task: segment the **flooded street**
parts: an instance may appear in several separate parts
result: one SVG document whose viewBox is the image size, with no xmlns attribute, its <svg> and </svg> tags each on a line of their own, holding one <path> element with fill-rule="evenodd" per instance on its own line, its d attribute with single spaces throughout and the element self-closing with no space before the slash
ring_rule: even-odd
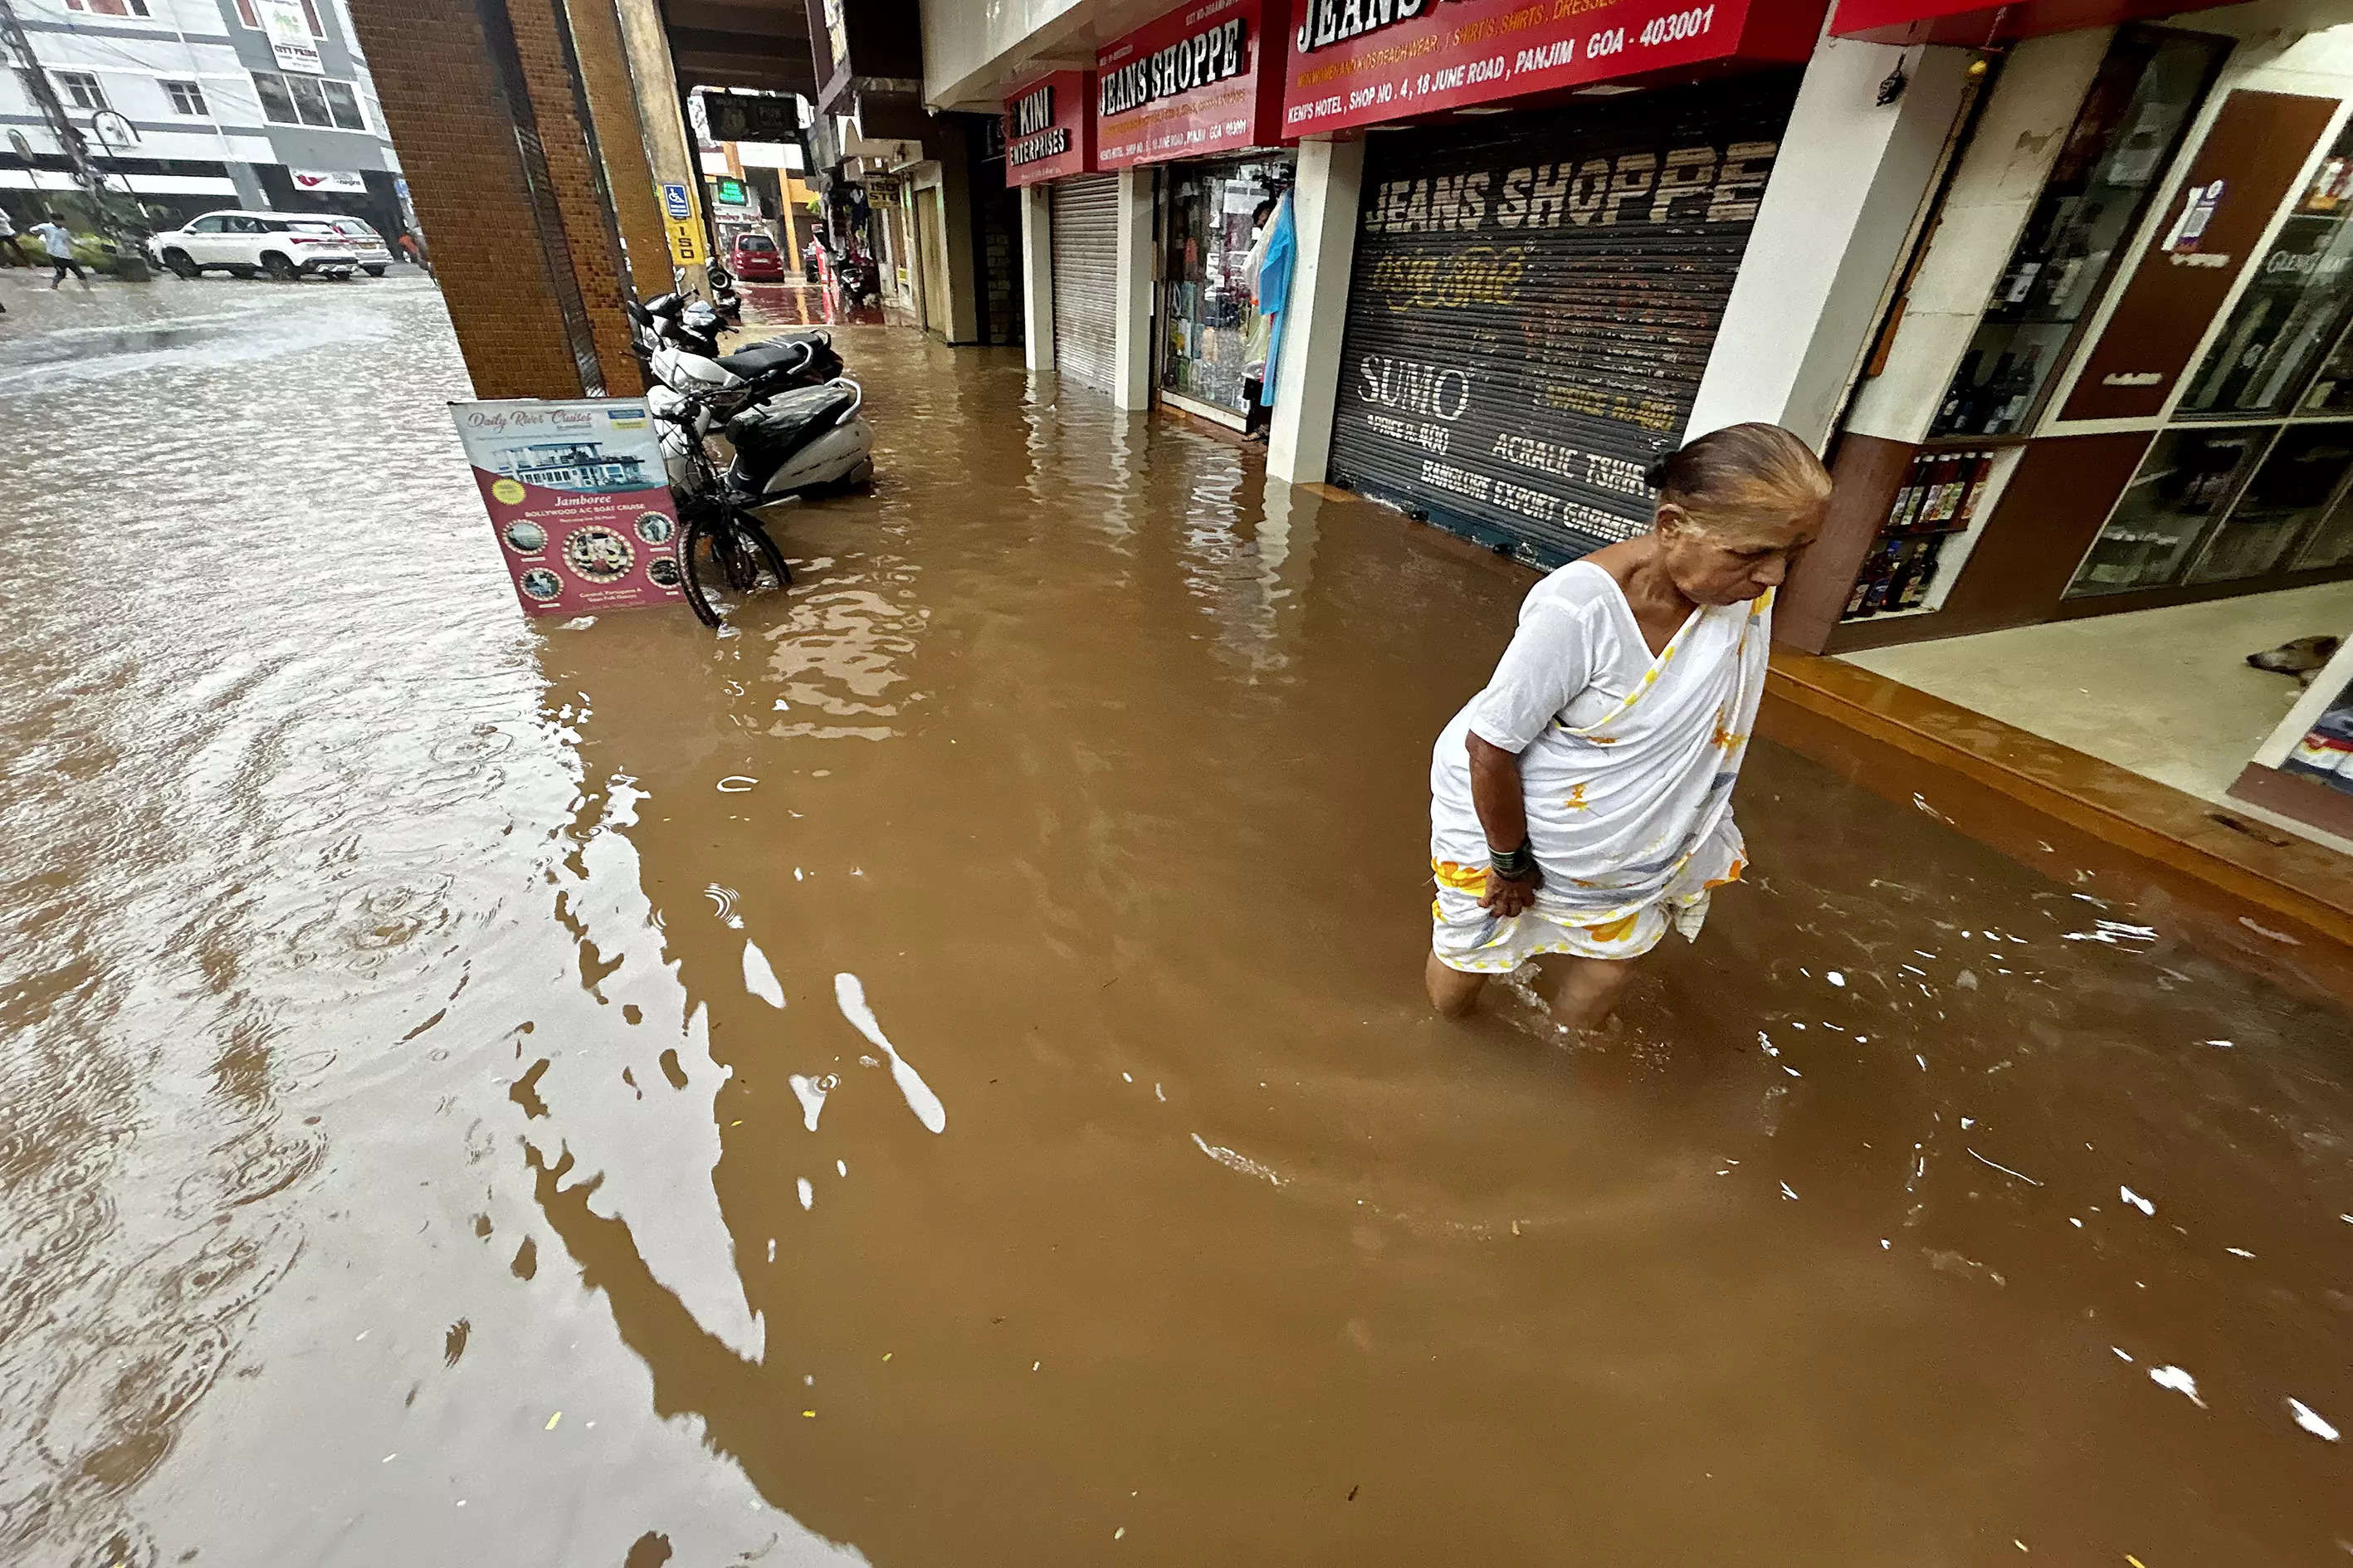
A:
<svg viewBox="0 0 2353 1568">
<path fill-rule="evenodd" d="M 798 581 L 714 638 L 682 609 L 526 623 L 442 405 L 469 387 L 429 282 L 180 285 L 5 300 L 0 373 L 15 575 L 0 649 L 5 939 L 0 985 L 0 1561 L 35 1564 L 1282 1563 L 2343 1564 L 2353 1560 L 2353 1067 L 2346 1017 L 2207 959 L 2144 911 L 2098 904 L 1770 744 L 1753 749 L 1738 805 L 1756 864 L 1694 946 L 1662 946 L 1607 1041 L 1574 1046 L 1508 992 L 1466 1026 L 1426 1015 L 1428 747 L 1505 643 L 1529 577 L 1377 508 L 1264 486 L 1256 451 L 1024 376 L 1018 351 L 946 350 L 898 327 L 839 331 L 878 435 L 874 492 L 776 512 Z"/>
</svg>

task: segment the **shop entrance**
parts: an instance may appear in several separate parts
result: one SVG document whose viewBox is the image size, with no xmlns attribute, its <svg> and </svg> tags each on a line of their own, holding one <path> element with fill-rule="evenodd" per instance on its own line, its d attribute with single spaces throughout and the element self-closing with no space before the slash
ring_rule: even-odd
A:
<svg viewBox="0 0 2353 1568">
<path fill-rule="evenodd" d="M 1294 164 L 1288 154 L 1175 165 L 1167 171 L 1164 218 L 1159 385 L 1163 399 L 1183 409 L 1239 429 L 1248 428 L 1254 397 L 1267 356 L 1269 319 L 1259 314 L 1248 269 L 1254 244 L 1271 222 L 1277 199 L 1294 181 Z"/>
<path fill-rule="evenodd" d="M 1908 281 L 1909 301 L 1936 314 L 1898 315 L 1833 453 L 1841 485 L 1822 550 L 1793 577 L 1776 633 L 2214 804 L 2238 807 L 2241 774 L 2260 752 L 2279 767 L 2277 729 L 2299 697 L 2297 662 L 2316 668 L 2353 628 L 2353 142 L 2339 27 L 2269 58 L 2221 33 L 2129 26 L 2113 34 L 2032 39 L 2008 58 Z M 2017 164 L 2021 132 L 2049 134 L 2042 169 Z M 2041 177 L 2031 207 L 2019 203 L 2021 173 Z M 1823 574 L 1830 559 L 1860 563 L 1832 580 Z"/>
</svg>

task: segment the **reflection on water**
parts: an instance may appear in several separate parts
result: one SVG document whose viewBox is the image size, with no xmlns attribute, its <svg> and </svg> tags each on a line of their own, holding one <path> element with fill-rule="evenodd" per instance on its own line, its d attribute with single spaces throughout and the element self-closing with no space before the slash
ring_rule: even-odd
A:
<svg viewBox="0 0 2353 1568">
<path fill-rule="evenodd" d="M 1247 450 L 894 329 L 843 332 L 879 433 L 874 492 L 774 513 L 798 580 L 715 639 L 681 614 L 521 624 L 439 403 L 465 387 L 428 284 L 275 292 L 280 349 L 227 360 L 195 336 L 56 400 L 0 383 L 0 414 L 29 479 L 11 530 L 34 594 L 5 626 L 7 965 L 0 1001 L 0 1556 L 41 1563 L 1074 1561 L 1544 1562 L 2320 1562 L 2341 1555 L 2353 1202 L 2344 1022 L 2189 951 L 2159 911 L 2099 905 L 1763 746 L 1741 800 L 1758 873 L 1640 982 L 1618 1033 L 1572 1047 L 1523 999 L 1459 1029 L 1420 1015 L 1426 748 L 1507 637 L 1524 578 L 1375 509 L 1267 487 Z M 167 332 L 247 292 L 164 284 L 135 325 Z"/>
</svg>

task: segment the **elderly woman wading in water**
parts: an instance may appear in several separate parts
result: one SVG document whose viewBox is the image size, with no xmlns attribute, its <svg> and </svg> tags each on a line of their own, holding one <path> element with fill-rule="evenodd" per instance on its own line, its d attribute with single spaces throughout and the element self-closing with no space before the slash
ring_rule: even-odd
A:
<svg viewBox="0 0 2353 1568">
<path fill-rule="evenodd" d="M 1426 982 L 1433 1006 L 1451 1018 L 1470 1013 L 1488 976 L 1509 973 L 1532 958 L 1557 955 L 1553 1005 L 1561 1022 L 1584 1029 L 1605 1019 L 1638 959 L 1672 927 L 1695 938 L 1713 888 L 1739 879 L 1746 861 L 1729 803 L 1766 677 L 1772 594 L 1794 554 L 1816 536 L 1832 484 L 1820 461 L 1799 438 L 1776 426 L 1745 423 L 1705 435 L 1661 461 L 1648 475 L 1659 495 L 1651 533 L 1607 546 L 1550 574 L 1526 596 L 1514 636 L 1486 687 L 1444 728 L 1432 755 L 1431 857 L 1438 889 Z"/>
</svg>

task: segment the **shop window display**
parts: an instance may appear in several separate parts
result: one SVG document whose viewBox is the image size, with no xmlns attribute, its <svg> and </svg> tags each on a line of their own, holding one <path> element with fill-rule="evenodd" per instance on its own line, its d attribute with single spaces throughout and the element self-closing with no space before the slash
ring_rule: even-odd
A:
<svg viewBox="0 0 2353 1568">
<path fill-rule="evenodd" d="M 2285 567 L 2292 549 L 2333 501 L 2353 461 L 2353 426 L 2329 425 L 2290 428 L 2283 432 L 2188 575 L 2190 584 L 2231 580 L 2267 575 Z"/>
<path fill-rule="evenodd" d="M 2291 407 L 2314 365 L 2339 336 L 2353 303 L 2353 129 L 2348 130 L 2322 161 L 2189 384 L 2176 417 L 2284 412 Z M 2324 376 L 2327 391 L 2316 385 L 2306 408 L 2337 407 L 2337 376 Z M 2346 387 L 2345 402 L 2353 402 L 2353 387 Z"/>
<path fill-rule="evenodd" d="M 1293 179 L 1288 161 L 1254 160 L 1224 164 L 1178 165 L 1171 170 L 1165 233 L 1163 338 L 1160 377 L 1163 390 L 1245 418 L 1250 411 L 1246 393 L 1264 359 L 1266 336 L 1245 273 L 1255 233 L 1267 217 L 1258 216 Z"/>
<path fill-rule="evenodd" d="M 2275 427 L 2241 429 L 2181 429 L 2159 435 L 2074 576 L 2066 594 L 2071 599 L 2175 583 L 2210 529 L 2225 514 L 2272 440 Z"/>
<path fill-rule="evenodd" d="M 2094 79 L 1928 432 L 1932 438 L 2010 434 L 2030 429 L 2076 334 L 2151 199 L 2227 48 L 2226 40 L 2131 26 L 2120 31 Z"/>
<path fill-rule="evenodd" d="M 2284 771 L 2303 776 L 2353 795 L 2353 685 L 2347 686 L 2293 748 L 2283 766 Z"/>
</svg>

